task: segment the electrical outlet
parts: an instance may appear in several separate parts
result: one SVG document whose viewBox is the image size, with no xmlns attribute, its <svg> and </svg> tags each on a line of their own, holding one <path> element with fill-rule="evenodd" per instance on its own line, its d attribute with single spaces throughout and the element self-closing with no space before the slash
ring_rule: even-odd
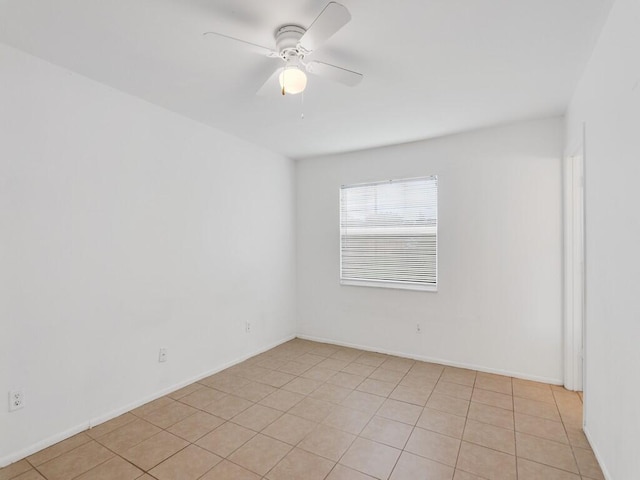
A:
<svg viewBox="0 0 640 480">
<path fill-rule="evenodd" d="M 247 333 L 251 333 L 251 331 L 252 327 L 251 322 L 247 321 L 245 324 L 245 332 Z"/>
<path fill-rule="evenodd" d="M 165 348 L 160 348 L 159 353 L 158 361 L 161 362 L 166 362 L 167 360 L 167 349 Z"/>
<path fill-rule="evenodd" d="M 422 332 L 421 325 L 422 324 L 418 323 L 416 325 L 416 332 L 417 334 L 421 334 Z"/>
<path fill-rule="evenodd" d="M 21 390 L 14 390 L 9 392 L 9 412 L 21 409 L 24 407 L 24 392 Z"/>
</svg>

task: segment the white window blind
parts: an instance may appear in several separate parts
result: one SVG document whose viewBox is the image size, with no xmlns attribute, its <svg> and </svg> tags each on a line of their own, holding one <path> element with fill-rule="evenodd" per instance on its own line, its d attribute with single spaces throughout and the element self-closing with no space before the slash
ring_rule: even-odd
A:
<svg viewBox="0 0 640 480">
<path fill-rule="evenodd" d="M 418 178 L 395 180 L 374 183 L 342 186 L 340 192 L 340 210 L 341 284 L 405 288 L 423 290 L 437 290 L 437 176 Z"/>
</svg>

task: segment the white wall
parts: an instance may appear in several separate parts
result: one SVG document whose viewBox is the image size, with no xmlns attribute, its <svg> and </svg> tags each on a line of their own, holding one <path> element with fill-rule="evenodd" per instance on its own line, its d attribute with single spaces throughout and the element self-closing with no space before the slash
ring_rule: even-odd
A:
<svg viewBox="0 0 640 480">
<path fill-rule="evenodd" d="M 640 244 L 640 190 L 638 184 L 640 170 L 640 0 L 616 0 L 587 69 L 579 84 L 567 115 L 567 149 L 575 148 L 584 122 L 586 126 L 586 301 L 586 336 L 585 430 L 608 478 L 614 480 L 640 479 L 640 344 L 640 280 L 640 256 L 637 249 Z"/>
<path fill-rule="evenodd" d="M 294 333 L 295 253 L 293 165 L 291 161 L 0 44 L 0 400 L 0 466 L 113 413 L 282 340 Z M 26 409 L 7 414 L 6 391 L 21 386 L 26 394 Z M 168 347 L 169 359 L 164 365 L 157 362 L 158 348 Z M 244 320 L 253 321 L 253 334 L 244 334 Z"/>
<path fill-rule="evenodd" d="M 560 383 L 562 379 L 562 283 L 561 182 L 562 120 L 549 119 L 468 133 L 434 140 L 306 160 L 297 161 L 298 331 L 306 336 L 508 374 Z M 434 174 L 439 177 L 439 289 L 438 293 L 339 285 L 339 185 Z M 422 324 L 422 334 L 416 334 L 416 323 Z"/>
</svg>

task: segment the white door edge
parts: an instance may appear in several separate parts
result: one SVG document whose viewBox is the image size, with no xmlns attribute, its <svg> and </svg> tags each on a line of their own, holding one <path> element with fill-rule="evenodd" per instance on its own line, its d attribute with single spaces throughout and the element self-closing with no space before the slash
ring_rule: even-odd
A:
<svg viewBox="0 0 640 480">
<path fill-rule="evenodd" d="M 585 274 L 584 255 L 585 251 L 584 232 L 584 150 L 582 142 L 579 146 L 570 151 L 564 162 L 564 342 L 564 386 L 569 390 L 579 391 L 583 390 L 584 342 L 584 300 Z"/>
</svg>

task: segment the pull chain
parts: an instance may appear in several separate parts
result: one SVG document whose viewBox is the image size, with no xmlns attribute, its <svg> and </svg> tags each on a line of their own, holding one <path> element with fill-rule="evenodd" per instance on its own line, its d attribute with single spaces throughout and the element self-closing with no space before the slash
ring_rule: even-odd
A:
<svg viewBox="0 0 640 480">
<path fill-rule="evenodd" d="M 302 92 L 301 95 L 301 120 L 304 120 L 304 92 Z"/>
</svg>

